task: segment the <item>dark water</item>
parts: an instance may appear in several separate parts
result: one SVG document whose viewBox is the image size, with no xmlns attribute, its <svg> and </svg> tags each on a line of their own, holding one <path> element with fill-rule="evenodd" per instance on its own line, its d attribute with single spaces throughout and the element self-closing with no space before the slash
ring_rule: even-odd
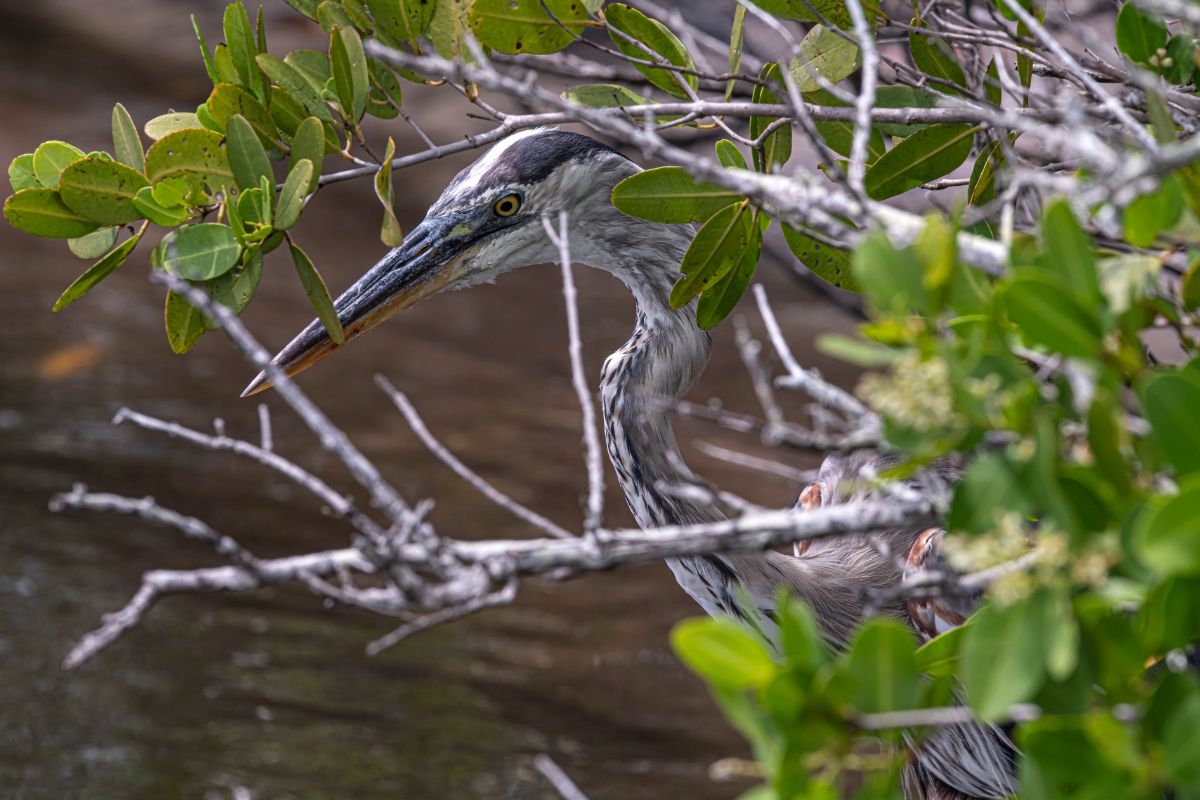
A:
<svg viewBox="0 0 1200 800">
<path fill-rule="evenodd" d="M 74 674 L 57 666 L 71 644 L 132 595 L 144 570 L 219 564 L 209 550 L 172 532 L 120 517 L 49 514 L 47 499 L 81 480 L 94 490 L 155 497 L 166 506 L 200 517 L 263 557 L 346 546 L 349 526 L 321 516 L 317 502 L 260 466 L 108 421 L 122 405 L 206 430 L 221 416 L 232 434 L 255 438 L 255 403 L 237 398 L 252 372 L 219 334 L 210 334 L 186 357 L 171 354 L 162 331 L 162 293 L 147 282 L 144 252 L 76 306 L 51 315 L 54 298 L 85 267 L 59 242 L 33 239 L 0 226 L 0 796 L 26 798 L 216 798 L 246 786 L 256 798 L 549 797 L 552 791 L 530 765 L 534 754 L 548 751 L 593 798 L 732 798 L 750 784 L 711 782 L 707 765 L 748 750 L 717 712 L 701 685 L 670 654 L 666 636 L 674 621 L 700 613 L 660 564 L 621 569 L 568 582 L 527 581 L 515 604 L 419 636 L 375 659 L 363 655 L 364 644 L 388 630 L 387 621 L 342 609 L 329 611 L 305 590 L 285 588 L 242 595 L 168 598 L 134 631 Z M 585 479 L 579 447 L 579 413 L 570 387 L 560 287 L 555 269 L 532 267 L 490 286 L 434 298 L 304 376 L 302 384 L 408 498 L 433 497 L 437 529 L 458 538 L 522 537 L 532 532 L 468 488 L 426 453 L 370 379 L 381 371 L 411 396 L 432 430 L 461 458 L 502 489 L 568 527 L 578 526 Z M 215 32 L 217 4 L 131 0 L 103 4 L 59 0 L 42 4 L 0 2 L 0 157 L 5 163 L 48 138 L 65 138 L 86 149 L 106 148 L 111 103 L 123 100 L 139 124 L 169 105 L 190 109 L 206 94 L 186 16 L 192 10 Z M 336 294 L 381 255 L 378 209 L 367 183 L 323 189 L 297 233 Z M 632 303 L 623 287 L 605 274 L 578 267 L 588 372 L 622 342 L 632 324 Z M 691 449 L 695 438 L 764 454 L 758 443 L 696 421 L 677 425 L 690 464 L 704 475 L 763 504 L 785 505 L 796 490 L 782 479 L 732 468 Z M 854 377 L 808 347 L 814 333 L 853 325 L 773 267 L 762 272 L 800 357 L 846 382 Z M 311 317 L 289 262 L 269 256 L 263 283 L 244 319 L 269 347 L 280 347 Z M 278 450 L 346 492 L 357 488 L 273 397 Z M 720 395 L 731 409 L 754 411 L 753 396 L 724 325 L 713 361 L 692 399 Z M 397 181 L 398 215 L 409 228 L 469 156 L 404 172 Z M 406 88 L 406 104 L 438 141 L 450 141 L 471 123 L 455 94 Z M 312 32 L 276 2 L 273 49 L 319 45 Z M 396 136 L 400 153 L 421 147 L 410 128 L 390 124 L 371 133 Z M 633 524 L 610 475 L 609 525 Z M 768 452 L 797 466 L 813 466 L 813 455 Z"/>
</svg>

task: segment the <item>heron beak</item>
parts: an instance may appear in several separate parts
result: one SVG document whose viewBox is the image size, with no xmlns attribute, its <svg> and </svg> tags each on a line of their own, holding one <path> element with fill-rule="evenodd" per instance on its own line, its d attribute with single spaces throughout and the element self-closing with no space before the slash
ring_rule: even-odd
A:
<svg viewBox="0 0 1200 800">
<path fill-rule="evenodd" d="M 455 283 L 459 278 L 460 257 L 474 239 L 472 227 L 462 216 L 428 217 L 412 231 L 402 244 L 391 251 L 335 301 L 334 308 L 341 323 L 348 343 L 405 309 Z M 291 377 L 343 347 L 333 342 L 319 320 L 314 320 L 281 351 L 271 361 Z M 242 393 L 243 398 L 271 387 L 272 383 L 265 370 Z"/>
</svg>

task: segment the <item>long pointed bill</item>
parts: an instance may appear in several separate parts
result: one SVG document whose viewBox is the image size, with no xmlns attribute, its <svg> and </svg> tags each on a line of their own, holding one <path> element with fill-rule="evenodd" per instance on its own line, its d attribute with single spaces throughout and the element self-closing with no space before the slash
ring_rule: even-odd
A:
<svg viewBox="0 0 1200 800">
<path fill-rule="evenodd" d="M 343 327 L 347 344 L 394 315 L 455 282 L 459 255 L 469 246 L 471 238 L 460 226 L 465 220 L 456 216 L 427 218 L 409 234 L 401 246 L 394 249 L 335 301 L 334 308 Z M 314 320 L 280 352 L 274 357 L 273 362 L 290 376 L 301 372 L 341 348 L 330 339 L 319 320 Z M 261 372 L 243 393 L 243 397 L 263 391 L 273 385 L 265 372 Z"/>
</svg>

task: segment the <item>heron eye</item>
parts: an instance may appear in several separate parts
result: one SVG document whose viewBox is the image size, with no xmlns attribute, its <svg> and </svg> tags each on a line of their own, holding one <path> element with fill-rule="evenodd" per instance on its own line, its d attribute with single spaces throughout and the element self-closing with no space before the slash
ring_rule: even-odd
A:
<svg viewBox="0 0 1200 800">
<path fill-rule="evenodd" d="M 496 214 L 501 217 L 509 217 L 516 213 L 520 206 L 521 198 L 515 194 L 510 194 L 500 199 L 494 204 L 493 208 Z"/>
</svg>

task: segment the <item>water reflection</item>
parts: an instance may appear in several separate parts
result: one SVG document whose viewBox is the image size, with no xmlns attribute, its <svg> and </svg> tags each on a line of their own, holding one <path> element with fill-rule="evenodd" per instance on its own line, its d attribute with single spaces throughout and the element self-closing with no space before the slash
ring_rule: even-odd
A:
<svg viewBox="0 0 1200 800">
<path fill-rule="evenodd" d="M 382 620 L 323 605 L 305 591 L 289 588 L 235 596 L 175 597 L 159 605 L 142 626 L 76 673 L 63 674 L 57 665 L 75 638 L 127 601 L 144 570 L 217 564 L 215 555 L 176 534 L 123 518 L 49 515 L 46 500 L 80 480 L 96 490 L 143 496 L 200 517 L 264 557 L 345 545 L 349 529 L 321 515 L 318 503 L 260 466 L 109 421 L 122 405 L 206 430 L 220 416 L 232 435 L 255 438 L 255 403 L 237 398 L 253 372 L 218 335 L 209 335 L 186 358 L 171 355 L 162 330 L 162 293 L 147 283 L 142 253 L 81 302 L 58 314 L 48 312 L 59 292 L 85 267 L 61 243 L 31 239 L 0 225 L 0 655 L 0 785 L 13 797 L 230 797 L 241 786 L 258 798 L 545 797 L 549 789 L 531 767 L 532 755 L 547 751 L 595 798 L 732 797 L 748 784 L 714 784 L 706 774 L 711 761 L 748 751 L 668 650 L 665 634 L 676 620 L 699 612 L 660 564 L 634 567 L 563 583 L 529 581 L 515 605 L 425 634 L 372 660 L 362 647 L 387 629 Z M 413 309 L 303 377 L 303 384 L 408 497 L 435 497 L 434 523 L 446 534 L 467 538 L 531 535 L 524 526 L 478 496 L 425 452 L 369 376 L 380 370 L 410 396 L 436 435 L 497 487 L 570 528 L 578 525 L 584 478 L 556 273 L 533 267 L 497 284 L 437 298 Z M 115 26 L 66 24 L 54 14 L 88 14 L 89 3 L 63 1 L 27 17 L 5 17 L 0 48 L 0 157 L 6 161 L 49 137 L 66 138 L 87 149 L 106 147 L 108 112 L 120 99 L 140 123 L 167 105 L 195 105 L 205 96 L 182 3 L 148 3 L 143 26 L 162 25 L 149 43 L 157 69 L 139 67 Z M 322 191 L 297 235 L 337 292 L 385 251 L 377 239 L 378 211 L 368 186 L 341 185 Z M 623 287 L 602 273 L 580 269 L 586 359 L 591 375 L 632 326 L 632 303 Z M 290 265 L 272 255 L 246 322 L 271 348 L 284 344 L 311 316 Z M 776 273 L 765 275 L 795 342 L 807 343 L 818 330 L 848 330 L 853 324 Z M 345 492 L 356 488 L 270 395 L 279 449 Z M 780 478 L 745 473 L 691 451 L 685 454 L 699 472 L 766 505 L 787 503 L 796 489 Z M 724 330 L 712 364 L 692 398 L 719 394 L 730 407 L 753 411 L 753 395 Z M 468 157 L 431 164 L 398 180 L 398 214 L 408 228 Z M 406 100 L 434 137 L 449 141 L 470 123 L 446 95 L 406 88 Z M 753 447 L 755 443 L 697 422 L 678 425 L 684 447 L 697 436 L 724 446 Z M 281 50 L 313 36 L 278 2 Z M 845 383 L 853 376 L 801 346 L 799 355 Z M 633 524 L 610 478 L 610 524 Z M 401 151 L 421 146 L 408 129 L 392 126 Z M 220 5 L 195 3 L 213 29 Z M 807 468 L 815 459 L 772 454 Z"/>
</svg>

